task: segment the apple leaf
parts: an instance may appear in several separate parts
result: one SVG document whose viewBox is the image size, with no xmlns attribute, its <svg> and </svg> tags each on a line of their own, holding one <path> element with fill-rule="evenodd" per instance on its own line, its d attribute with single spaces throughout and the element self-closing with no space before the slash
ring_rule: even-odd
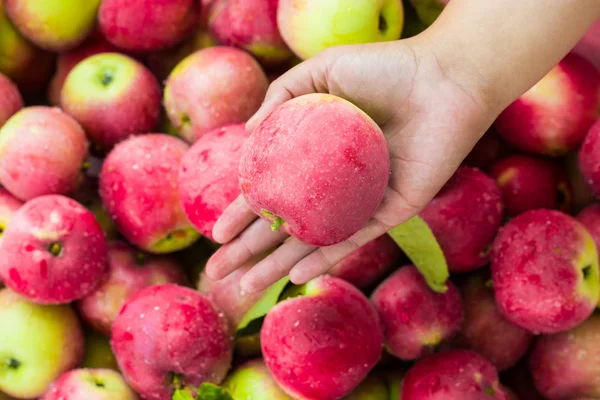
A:
<svg viewBox="0 0 600 400">
<path fill-rule="evenodd" d="M 174 393 L 172 397 L 172 400 L 196 400 L 190 393 L 188 390 L 184 389 L 179 389 L 174 392 Z"/>
<path fill-rule="evenodd" d="M 245 336 L 244 333 L 248 328 L 253 326 L 257 329 L 261 321 L 266 315 L 278 302 L 284 290 L 290 282 L 289 276 L 286 276 L 268 288 L 263 296 L 245 315 L 237 327 L 237 332 L 238 336 Z M 252 331 L 257 330 L 252 328 Z"/>
<path fill-rule="evenodd" d="M 425 221 L 417 215 L 408 221 L 392 229 L 388 233 L 410 259 L 423 276 L 430 288 L 439 293 L 444 293 L 447 289 L 446 282 L 449 276 L 448 266 L 443 252 L 431 230 Z"/>
<path fill-rule="evenodd" d="M 233 400 L 233 399 L 226 389 L 220 387 L 216 385 L 209 383 L 203 383 L 198 390 L 196 400 Z"/>
</svg>

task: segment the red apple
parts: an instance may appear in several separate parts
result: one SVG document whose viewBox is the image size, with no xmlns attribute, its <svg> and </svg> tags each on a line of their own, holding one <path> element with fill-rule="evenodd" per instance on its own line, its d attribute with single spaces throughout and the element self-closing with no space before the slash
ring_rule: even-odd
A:
<svg viewBox="0 0 600 400">
<path fill-rule="evenodd" d="M 15 197 L 6 190 L 0 187 L 0 244 L 4 233 L 8 225 L 14 214 L 24 203 L 20 200 Z"/>
<path fill-rule="evenodd" d="M 182 284 L 187 282 L 184 272 L 170 257 L 146 255 L 123 242 L 117 241 L 109 243 L 108 252 L 108 275 L 96 289 L 78 301 L 78 307 L 79 313 L 86 322 L 96 330 L 110 337 L 112 325 L 119 311 L 131 296 L 149 286 L 169 283 Z"/>
<path fill-rule="evenodd" d="M 380 322 L 377 313 L 366 297 L 357 289 L 347 282 L 337 278 L 324 275 L 312 280 L 303 286 L 294 288 L 292 297 L 277 304 L 265 317 L 260 339 L 265 363 L 282 389 L 292 397 L 309 400 L 326 399 L 339 399 L 348 394 L 361 382 L 380 359 L 382 350 L 382 335 Z"/>
<path fill-rule="evenodd" d="M 189 146 L 181 140 L 165 134 L 147 134 L 132 137 L 116 145 L 104 161 L 100 176 L 100 194 L 107 211 L 111 216 L 122 234 L 133 244 L 151 253 L 168 253 L 183 249 L 196 241 L 199 235 L 187 220 L 179 199 L 177 184 L 177 176 L 182 158 Z"/>
<path fill-rule="evenodd" d="M 597 249 L 600 248 L 600 203 L 594 203 L 585 208 L 578 214 L 576 218 L 584 225 L 592 236 L 596 245 Z"/>
<path fill-rule="evenodd" d="M 573 201 L 572 199 L 573 206 L 572 208 L 574 212 L 578 212 L 595 201 L 595 197 L 591 191 L 588 183 L 585 178 L 584 178 L 578 165 L 578 160 L 579 156 L 578 152 L 571 152 L 565 157 L 564 162 L 565 168 L 567 172 L 569 183 L 572 190 Z"/>
<path fill-rule="evenodd" d="M 0 250 L 0 275 L 6 285 L 18 293 L 35 302 L 46 304 L 69 303 L 84 296 L 93 291 L 107 272 L 107 245 L 102 229 L 91 212 L 75 201 L 60 195 L 49 195 L 39 197 L 26 203 L 13 216 L 10 223 L 4 233 Z"/>
<path fill-rule="evenodd" d="M 555 333 L 571 329 L 581 323 L 593 313 L 600 296 L 600 285 L 598 275 L 598 253 L 592 237 L 585 227 L 574 218 L 559 211 L 547 210 L 533 210 L 522 214 L 512 220 L 503 227 L 493 245 L 491 268 L 495 296 L 499 310 L 507 320 L 534 333 Z"/>
<path fill-rule="evenodd" d="M 563 155 L 579 146 L 595 119 L 600 105 L 600 74 L 590 62 L 574 53 L 570 53 L 540 81 L 528 91 L 505 109 L 497 119 L 495 125 L 498 132 L 510 143 L 522 150 L 530 152 L 553 156 Z"/>
<path fill-rule="evenodd" d="M 383 324 L 384 338 L 386 349 L 395 356 L 403 360 L 415 360 L 433 352 L 439 344 L 450 339 L 460 331 L 463 315 L 463 308 L 459 291 L 451 282 L 447 282 L 448 290 L 444 293 L 436 293 L 431 290 L 418 270 L 414 266 L 410 265 L 401 268 L 389 277 L 375 289 L 371 297 Z"/>
<path fill-rule="evenodd" d="M 200 233 L 212 240 L 212 230 L 215 223 L 223 212 L 240 193 L 238 177 L 239 164 L 243 146 L 249 135 L 243 124 L 222 127 L 207 133 L 198 139 L 185 154 L 181 162 L 178 179 L 179 194 L 182 205 L 188 219 Z"/>
<path fill-rule="evenodd" d="M 223 385 L 228 391 L 234 399 L 255 400 L 291 400 L 291 398 L 284 393 L 271 375 L 269 370 L 261 359 L 253 359 L 237 367 L 227 378 Z"/>
<path fill-rule="evenodd" d="M 383 198 L 389 179 L 390 159 L 386 141 L 382 131 L 368 115 L 351 103 L 338 97 L 325 94 L 311 94 L 298 97 L 283 104 L 265 118 L 255 129 L 244 147 L 240 164 L 239 179 L 242 192 L 247 203 L 256 214 L 273 223 L 273 229 L 281 229 L 305 243 L 316 246 L 327 246 L 346 240 L 364 226 L 373 215 Z"/>
<path fill-rule="evenodd" d="M 23 100 L 17 86 L 7 77 L 0 72 L 0 127 L 13 115 L 23 107 Z"/>
<path fill-rule="evenodd" d="M 490 128 L 484 135 L 475 145 L 463 162 L 463 165 L 481 169 L 481 170 L 486 171 L 496 162 L 503 157 L 509 155 L 511 148 L 502 137 L 498 135 L 496 131 Z"/>
<path fill-rule="evenodd" d="M 129 388 L 122 377 L 118 372 L 108 369 L 74 369 L 65 373 L 50 386 L 40 400 L 131 400 L 138 400 L 138 396 Z"/>
<path fill-rule="evenodd" d="M 15 196 L 23 200 L 29 200 L 42 195 L 51 194 L 69 194 L 77 188 L 82 178 L 82 166 L 86 157 L 88 146 L 84 131 L 78 123 L 59 109 L 42 106 L 35 106 L 23 109 L 12 116 L 0 130 L 0 183 Z"/>
<path fill-rule="evenodd" d="M 194 388 L 205 382 L 219 384 L 224 378 L 231 365 L 233 342 L 224 316 L 206 297 L 191 289 L 172 284 L 166 284 L 146 288 L 134 295 L 121 310 L 113 326 L 111 344 L 121 370 L 128 384 L 146 400 L 163 400 L 170 399 L 175 389 L 186 386 Z"/>
<path fill-rule="evenodd" d="M 165 83 L 164 102 L 170 121 L 183 138 L 192 143 L 211 130 L 232 124 L 245 123 L 258 109 L 264 99 L 268 86 L 267 78 L 260 66 L 248 53 L 232 47 L 216 46 L 194 52 L 179 63 L 171 73 Z"/>
<path fill-rule="evenodd" d="M 600 149 L 600 118 L 593 125 L 587 134 L 583 143 L 579 150 L 578 159 L 578 163 L 579 169 L 589 189 L 596 198 L 600 198 L 600 159 L 599 155 Z"/>
<path fill-rule="evenodd" d="M 600 21 L 597 21 L 588 31 L 585 35 L 577 44 L 573 50 L 573 52 L 582 56 L 592 63 L 593 63 L 596 68 L 600 70 L 600 52 L 598 51 L 600 48 Z"/>
<path fill-rule="evenodd" d="M 420 215 L 430 227 L 445 255 L 450 271 L 454 273 L 466 272 L 482 267 L 488 262 L 491 245 L 501 225 L 504 209 L 501 192 L 493 179 L 477 169 L 463 166 L 458 169 L 454 175 L 445 185 Z"/>
</svg>

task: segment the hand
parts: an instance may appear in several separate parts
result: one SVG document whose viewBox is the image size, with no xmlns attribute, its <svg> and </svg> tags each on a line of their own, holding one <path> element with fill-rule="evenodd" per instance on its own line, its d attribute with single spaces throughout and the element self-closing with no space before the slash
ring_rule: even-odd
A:
<svg viewBox="0 0 600 400">
<path fill-rule="evenodd" d="M 285 233 L 271 231 L 269 223 L 259 218 L 249 208 L 241 195 L 229 206 L 214 226 L 213 235 L 216 241 L 224 244 L 209 260 L 205 270 L 212 279 L 224 278 L 247 261 L 284 241 L 286 242 L 251 269 L 242 279 L 242 290 L 249 292 L 260 291 L 288 274 L 294 283 L 301 284 L 327 271 L 354 250 L 418 214 L 430 201 L 452 175 L 471 149 L 492 123 L 499 111 L 491 108 L 482 93 L 466 82 L 460 82 L 444 71 L 433 49 L 423 45 L 416 38 L 403 41 L 340 47 L 329 49 L 297 66 L 276 80 L 270 87 L 263 105 L 246 126 L 250 132 L 277 106 L 295 97 L 315 92 L 332 94 L 349 100 L 370 115 L 381 127 L 387 139 L 390 153 L 392 173 L 383 202 L 366 226 L 346 241 L 331 246 L 318 248 L 307 245 L 294 238 L 287 238 Z"/>
</svg>

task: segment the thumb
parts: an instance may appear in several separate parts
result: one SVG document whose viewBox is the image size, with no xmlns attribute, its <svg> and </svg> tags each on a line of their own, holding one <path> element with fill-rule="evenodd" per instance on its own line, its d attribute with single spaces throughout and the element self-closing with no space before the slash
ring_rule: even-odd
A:
<svg viewBox="0 0 600 400">
<path fill-rule="evenodd" d="M 280 105 L 296 97 L 312 93 L 328 93 L 327 77 L 328 65 L 328 59 L 322 55 L 317 55 L 299 64 L 288 71 L 275 80 L 270 86 L 267 92 L 265 99 L 260 108 L 246 123 L 246 128 L 248 132 L 252 132 L 260 123 L 264 118 Z"/>
</svg>

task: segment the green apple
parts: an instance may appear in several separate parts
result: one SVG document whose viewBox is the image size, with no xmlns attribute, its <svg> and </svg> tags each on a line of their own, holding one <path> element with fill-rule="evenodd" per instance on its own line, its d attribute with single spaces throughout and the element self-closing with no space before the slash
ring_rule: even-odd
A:
<svg viewBox="0 0 600 400">
<path fill-rule="evenodd" d="M 247 362 L 236 368 L 228 377 L 222 385 L 227 390 L 234 400 L 293 400 L 279 386 L 264 363 L 262 359 L 256 359 Z"/>
<path fill-rule="evenodd" d="M 85 334 L 85 347 L 83 360 L 81 366 L 85 368 L 104 369 L 111 369 L 117 371 L 119 371 L 118 365 L 110 346 L 109 339 L 95 332 L 90 331 Z"/>
<path fill-rule="evenodd" d="M 79 362 L 83 353 L 83 334 L 75 313 L 69 305 L 49 306 L 32 303 L 8 289 L 1 289 L 0 294 L 0 319 L 3 327 L 0 331 L 0 390 L 11 396 L 27 399 L 40 397 L 52 382 L 63 373 L 75 367 Z"/>
<path fill-rule="evenodd" d="M 399 39 L 402 32 L 404 21 L 404 12 L 402 0 L 304 0 L 300 2 L 296 0 L 280 0 L 277 18 L 282 37 L 286 43 L 299 58 L 308 59 L 326 48 L 338 45 L 391 41 Z"/>
</svg>

